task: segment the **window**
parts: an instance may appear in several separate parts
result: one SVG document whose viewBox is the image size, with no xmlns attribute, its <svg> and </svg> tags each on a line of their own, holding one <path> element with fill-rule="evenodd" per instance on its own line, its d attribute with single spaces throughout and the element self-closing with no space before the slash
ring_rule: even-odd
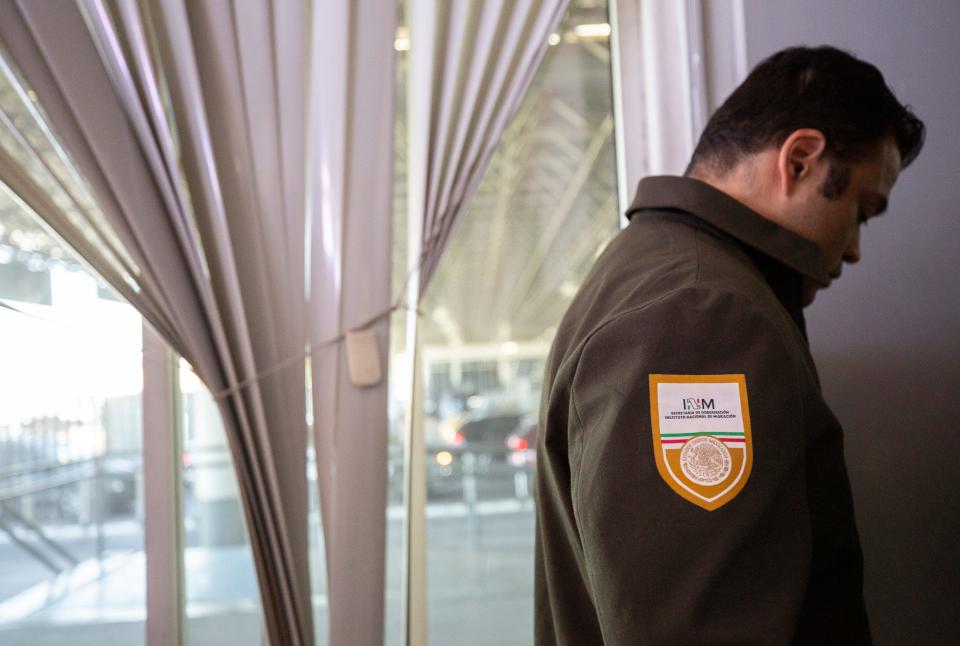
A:
<svg viewBox="0 0 960 646">
<path fill-rule="evenodd" d="M 523 102 L 504 135 L 481 184 L 461 220 L 422 303 L 423 429 L 426 447 L 429 642 L 436 644 L 529 644 L 532 638 L 534 509 L 533 492 L 538 407 L 544 362 L 558 322 L 596 256 L 619 229 L 607 8 L 605 2 L 573 1 Z M 400 100 L 398 158 L 395 293 L 399 294 L 405 277 L 405 175 L 403 134 L 405 101 Z M 395 375 L 391 384 L 391 407 L 400 410 L 409 390 L 408 377 Z M 395 329 L 391 342 L 395 357 L 405 352 L 402 330 Z M 393 630 L 389 599 L 400 599 L 399 587 L 388 589 L 388 644 Z M 405 32 L 398 34 L 401 86 L 403 79 Z M 391 574 L 399 582 L 399 556 L 387 558 Z M 399 531 L 390 537 L 391 550 L 399 550 Z M 399 457 L 403 426 L 394 430 Z"/>
<path fill-rule="evenodd" d="M 171 460 L 181 465 L 184 508 L 183 583 L 187 644 L 242 646 L 261 642 L 259 594 L 231 459 L 218 413 L 209 393 L 186 366 L 181 370 L 180 397 L 163 402 L 171 407 L 178 398 L 183 455 L 144 455 L 143 430 L 144 390 L 143 320 L 136 310 L 117 295 L 1 183 L 0 188 L 0 351 L 4 370 L 0 371 L 0 576 L 0 644 L 103 644 L 104 640 L 133 645 L 145 642 L 146 594 L 145 514 L 160 510 L 145 503 L 144 460 Z M 69 215 L 77 200 L 96 213 L 91 195 L 34 109 L 32 92 L 18 92 L 7 67 L 0 67 L 0 143 Z M 152 549 L 163 551 L 173 536 L 153 536 Z M 163 500 L 173 510 L 176 496 L 169 490 Z"/>
<path fill-rule="evenodd" d="M 102 297 L 105 287 L 4 191 L 0 191 L 0 351 L 4 368 L 0 373 L 0 572 L 0 642 L 7 644 L 100 644 L 105 634 L 126 644 L 143 643 L 146 611 L 143 518 L 142 389 L 141 318 L 130 305 Z"/>
<path fill-rule="evenodd" d="M 180 375 L 181 444 L 183 451 L 181 458 L 183 491 L 184 577 L 187 643 L 193 646 L 257 646 L 261 643 L 259 591 L 245 524 L 233 462 L 220 416 L 213 397 L 187 364 L 181 360 Z"/>
</svg>

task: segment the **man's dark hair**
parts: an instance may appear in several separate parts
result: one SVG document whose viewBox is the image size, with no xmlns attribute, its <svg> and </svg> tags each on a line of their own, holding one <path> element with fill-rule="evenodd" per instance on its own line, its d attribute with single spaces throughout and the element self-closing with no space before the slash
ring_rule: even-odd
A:
<svg viewBox="0 0 960 646">
<path fill-rule="evenodd" d="M 809 128 L 821 131 L 826 137 L 826 150 L 833 162 L 822 192 L 830 199 L 843 194 L 849 179 L 849 162 L 859 161 L 868 156 L 884 138 L 894 137 L 901 156 L 901 169 L 915 160 L 923 145 L 925 127 L 908 106 L 901 104 L 886 84 L 882 73 L 874 66 L 836 48 L 823 46 L 818 48 L 796 47 L 783 50 L 762 61 L 711 117 L 702 134 L 691 159 L 687 175 L 697 166 L 723 176 L 745 156 L 772 147 L 779 147 L 796 129 Z"/>
</svg>

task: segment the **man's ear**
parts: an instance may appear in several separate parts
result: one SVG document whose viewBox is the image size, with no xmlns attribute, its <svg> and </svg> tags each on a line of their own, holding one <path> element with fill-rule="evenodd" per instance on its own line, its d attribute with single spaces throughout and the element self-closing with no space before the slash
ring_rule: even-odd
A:
<svg viewBox="0 0 960 646">
<path fill-rule="evenodd" d="M 820 130 L 806 128 L 796 130 L 790 134 L 780 147 L 779 151 L 777 168 L 781 192 L 785 195 L 789 195 L 796 191 L 799 185 L 811 179 L 816 179 L 818 187 L 822 178 L 815 178 L 816 172 L 821 162 L 825 161 L 826 153 L 826 141 L 825 136 Z"/>
</svg>

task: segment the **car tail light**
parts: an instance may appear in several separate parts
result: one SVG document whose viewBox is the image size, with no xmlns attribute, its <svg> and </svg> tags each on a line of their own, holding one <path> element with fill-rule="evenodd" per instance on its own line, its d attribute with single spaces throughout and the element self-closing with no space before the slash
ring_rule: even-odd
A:
<svg viewBox="0 0 960 646">
<path fill-rule="evenodd" d="M 452 444 L 455 446 L 460 446 L 465 442 L 465 438 L 462 432 L 458 431 L 454 435 Z"/>
<path fill-rule="evenodd" d="M 510 436 L 507 440 L 507 444 L 510 449 L 516 451 L 520 451 L 527 450 L 529 443 L 525 438 L 517 436 Z"/>
</svg>

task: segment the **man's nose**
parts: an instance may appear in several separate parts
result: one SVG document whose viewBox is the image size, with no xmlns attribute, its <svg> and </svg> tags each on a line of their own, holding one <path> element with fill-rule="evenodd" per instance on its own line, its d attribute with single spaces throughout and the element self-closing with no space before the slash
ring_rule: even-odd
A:
<svg viewBox="0 0 960 646">
<path fill-rule="evenodd" d="M 852 236 L 849 243 L 844 251 L 843 258 L 847 263 L 855 264 L 861 259 L 859 242 L 860 232 L 859 227 L 857 227 Z"/>
</svg>

